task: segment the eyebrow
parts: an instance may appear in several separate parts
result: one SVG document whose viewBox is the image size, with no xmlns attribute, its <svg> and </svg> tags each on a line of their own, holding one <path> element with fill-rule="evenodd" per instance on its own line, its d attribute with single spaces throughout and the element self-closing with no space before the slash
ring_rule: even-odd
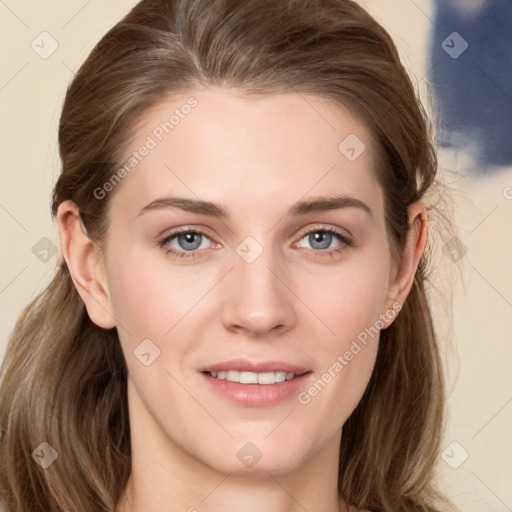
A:
<svg viewBox="0 0 512 512">
<path fill-rule="evenodd" d="M 184 211 L 225 219 L 230 217 L 228 209 L 224 205 L 204 200 L 199 200 L 173 196 L 175 197 L 165 197 L 154 200 L 142 208 L 137 216 L 140 216 L 149 211 L 163 209 L 176 208 Z M 319 212 L 339 209 L 352 208 L 359 208 L 373 218 L 373 212 L 367 204 L 356 198 L 344 195 L 339 196 L 317 197 L 312 199 L 299 201 L 291 206 L 286 215 L 295 216 L 304 215 L 313 212 Z"/>
</svg>

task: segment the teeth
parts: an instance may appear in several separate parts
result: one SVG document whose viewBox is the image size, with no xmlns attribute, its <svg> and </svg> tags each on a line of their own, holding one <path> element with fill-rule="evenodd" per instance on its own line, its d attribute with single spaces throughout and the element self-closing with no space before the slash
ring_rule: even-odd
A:
<svg viewBox="0 0 512 512">
<path fill-rule="evenodd" d="M 284 371 L 258 373 L 243 371 L 235 371 L 231 370 L 229 371 L 209 372 L 211 376 L 220 379 L 224 379 L 233 382 L 237 382 L 245 384 L 263 384 L 265 385 L 279 383 L 284 381 L 293 379 L 296 375 L 293 373 L 288 373 Z"/>
<path fill-rule="evenodd" d="M 257 373 L 249 372 L 236 372 L 234 373 L 239 373 L 239 381 L 240 383 L 249 384 L 257 384 L 258 382 L 259 375 Z M 236 374 L 233 378 L 235 380 L 236 378 Z"/>
</svg>

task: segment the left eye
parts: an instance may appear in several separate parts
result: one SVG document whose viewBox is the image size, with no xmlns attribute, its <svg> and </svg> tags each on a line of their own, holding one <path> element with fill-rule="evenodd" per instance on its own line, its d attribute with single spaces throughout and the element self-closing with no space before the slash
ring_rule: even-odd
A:
<svg viewBox="0 0 512 512">
<path fill-rule="evenodd" d="M 319 229 L 310 231 L 303 236 L 300 240 L 306 239 L 312 246 L 311 248 L 317 251 L 323 251 L 329 247 L 333 241 L 333 239 L 337 239 L 341 243 L 332 250 L 324 251 L 328 253 L 338 251 L 340 250 L 340 245 L 349 245 L 349 241 L 345 236 L 341 234 L 336 231 L 327 229 Z"/>
</svg>

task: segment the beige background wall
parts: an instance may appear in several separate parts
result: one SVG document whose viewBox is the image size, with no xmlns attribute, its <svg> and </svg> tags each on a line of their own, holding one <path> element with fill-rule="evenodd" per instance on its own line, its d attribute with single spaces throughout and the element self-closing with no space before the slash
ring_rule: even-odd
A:
<svg viewBox="0 0 512 512">
<path fill-rule="evenodd" d="M 438 245 L 436 278 L 441 288 L 461 269 L 463 278 L 455 283 L 453 318 L 446 318 L 443 298 L 432 291 L 447 370 L 449 398 L 449 415 L 443 448 L 448 448 L 439 458 L 439 478 L 444 488 L 464 512 L 512 511 L 512 370 L 512 337 L 509 330 L 512 317 L 512 188 L 512 169 L 503 169 L 484 179 L 466 178 L 458 167 L 464 156 L 441 152 L 441 176 L 453 189 L 458 235 L 469 251 L 457 265 L 442 254 Z M 59 246 L 58 231 L 49 214 L 51 188 L 60 169 L 56 142 L 59 115 L 66 87 L 73 74 L 97 41 L 136 2 L 125 0 L 102 2 L 95 0 L 44 1 L 7 0 L 0 3 L 0 27 L 3 55 L 0 77 L 0 105 L 2 117 L 0 207 L 1 258 L 0 273 L 0 358 L 3 353 L 7 337 L 24 305 L 49 279 L 55 268 L 56 256 L 51 252 Z M 393 36 L 424 97 L 428 93 L 425 44 L 432 28 L 432 7 L 429 0 L 360 0 Z M 30 46 L 35 39 L 34 48 L 42 55 L 58 43 L 56 51 L 45 60 Z M 479 0 L 467 2 L 478 7 Z"/>
</svg>

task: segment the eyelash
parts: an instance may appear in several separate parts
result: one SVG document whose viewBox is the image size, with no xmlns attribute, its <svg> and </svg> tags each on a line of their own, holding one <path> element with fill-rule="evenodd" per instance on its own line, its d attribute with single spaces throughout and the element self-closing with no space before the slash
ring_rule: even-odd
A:
<svg viewBox="0 0 512 512">
<path fill-rule="evenodd" d="M 318 227 L 300 234 L 299 240 L 312 233 L 328 233 L 334 235 L 341 243 L 338 247 L 328 250 L 308 249 L 322 257 L 325 256 L 329 256 L 334 257 L 334 255 L 341 252 L 352 245 L 352 241 L 345 235 L 332 228 Z M 183 257 L 194 258 L 199 257 L 202 250 L 184 251 L 177 251 L 173 249 L 170 249 L 168 245 L 170 241 L 181 234 L 188 234 L 190 233 L 202 235 L 208 238 L 210 238 L 206 233 L 200 230 L 192 229 L 183 229 L 185 230 L 176 231 L 170 234 L 158 241 L 158 246 L 163 249 L 166 248 L 165 252 L 173 257 Z"/>
</svg>

